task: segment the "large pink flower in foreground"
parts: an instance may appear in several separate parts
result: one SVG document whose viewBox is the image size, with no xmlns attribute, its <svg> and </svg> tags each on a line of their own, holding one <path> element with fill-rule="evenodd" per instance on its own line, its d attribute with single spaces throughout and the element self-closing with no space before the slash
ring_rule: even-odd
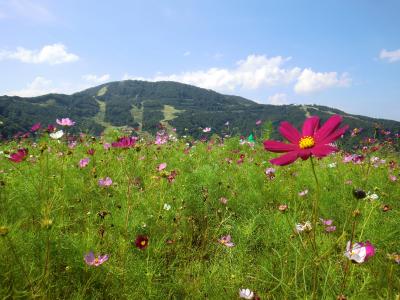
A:
<svg viewBox="0 0 400 300">
<path fill-rule="evenodd" d="M 320 127 L 320 117 L 314 116 L 307 118 L 303 125 L 301 134 L 291 123 L 285 121 L 280 124 L 279 131 L 291 144 L 270 140 L 264 141 L 264 146 L 266 150 L 279 153 L 287 153 L 279 157 L 269 161 L 273 164 L 283 166 L 294 162 L 299 157 L 305 160 L 312 156 L 320 158 L 328 155 L 333 152 L 338 151 L 338 149 L 330 144 L 342 136 L 348 128 L 348 125 L 341 128 L 339 128 L 342 121 L 342 117 L 338 115 L 334 115 L 328 119 L 324 125 Z"/>
</svg>

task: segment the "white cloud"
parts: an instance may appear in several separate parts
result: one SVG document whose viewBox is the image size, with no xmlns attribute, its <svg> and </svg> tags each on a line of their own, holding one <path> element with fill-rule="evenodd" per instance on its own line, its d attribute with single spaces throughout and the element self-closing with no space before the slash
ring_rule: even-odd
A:
<svg viewBox="0 0 400 300">
<path fill-rule="evenodd" d="M 291 58 L 285 58 L 278 56 L 269 58 L 263 55 L 249 55 L 245 60 L 241 60 L 236 63 L 236 67 L 232 68 L 218 68 L 216 67 L 205 70 L 183 72 L 179 74 L 163 75 L 157 75 L 152 78 L 134 77 L 129 77 L 126 73 L 122 79 L 132 79 L 156 81 L 176 81 L 194 85 L 205 88 L 223 91 L 232 91 L 238 88 L 253 90 L 265 86 L 285 85 L 291 83 L 299 76 L 301 69 L 296 67 L 292 68 L 283 68 L 283 64 L 287 62 Z"/>
<path fill-rule="evenodd" d="M 400 59 L 400 49 L 395 50 L 391 51 L 387 51 L 386 49 L 382 49 L 380 53 L 379 58 L 383 60 L 386 60 L 391 63 L 394 62 L 399 61 Z"/>
<path fill-rule="evenodd" d="M 268 103 L 270 104 L 277 105 L 281 105 L 288 104 L 288 99 L 286 94 L 282 93 L 278 93 L 268 97 Z"/>
<path fill-rule="evenodd" d="M 294 89 L 296 93 L 301 94 L 310 93 L 334 87 L 345 87 L 350 85 L 351 81 L 347 73 L 343 73 L 339 78 L 337 72 L 314 72 L 309 68 L 305 68 L 301 73 L 296 82 Z"/>
<path fill-rule="evenodd" d="M 191 55 L 191 52 L 189 51 L 185 51 L 187 52 L 184 52 L 183 56 L 186 56 L 184 57 Z"/>
<path fill-rule="evenodd" d="M 44 78 L 45 77 L 38 76 L 30 83 L 24 88 L 20 90 L 12 91 L 7 92 L 6 94 L 10 96 L 31 97 L 37 96 L 50 93 L 56 93 L 60 92 L 56 89 L 52 87 L 52 81 Z"/>
<path fill-rule="evenodd" d="M 76 61 L 80 58 L 76 54 L 68 53 L 65 45 L 58 43 L 51 45 L 45 45 L 40 51 L 26 49 L 22 47 L 18 47 L 15 51 L 10 51 L 0 50 L 0 60 L 17 60 L 24 63 L 39 64 L 46 63 L 52 65 L 67 63 Z"/>
<path fill-rule="evenodd" d="M 110 75 L 109 74 L 105 74 L 100 76 L 93 74 L 88 74 L 81 77 L 86 81 L 90 83 L 98 84 L 103 83 L 109 80 L 110 79 Z"/>
</svg>

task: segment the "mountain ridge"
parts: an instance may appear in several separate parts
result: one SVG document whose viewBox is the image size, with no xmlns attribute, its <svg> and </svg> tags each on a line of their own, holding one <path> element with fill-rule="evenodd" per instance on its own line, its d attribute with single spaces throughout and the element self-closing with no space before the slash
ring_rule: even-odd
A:
<svg viewBox="0 0 400 300">
<path fill-rule="evenodd" d="M 0 132 L 3 137 L 9 137 L 18 132 L 28 130 L 33 123 L 40 122 L 44 125 L 53 124 L 56 118 L 69 117 L 77 121 L 76 130 L 98 134 L 108 127 L 138 128 L 154 134 L 161 122 L 175 128 L 178 134 L 198 137 L 203 133 L 198 128 L 211 127 L 215 133 L 227 132 L 226 121 L 230 123 L 229 134 L 247 134 L 254 131 L 256 120 L 270 121 L 276 127 L 280 121 L 287 120 L 291 122 L 296 126 L 300 126 L 307 115 L 318 115 L 323 121 L 333 114 L 341 114 L 350 127 L 361 127 L 365 129 L 365 134 L 373 134 L 375 123 L 379 123 L 382 128 L 395 132 L 400 132 L 400 122 L 394 120 L 380 119 L 359 115 L 350 114 L 335 108 L 318 105 L 298 105 L 294 104 L 284 105 L 260 104 L 240 96 L 220 94 L 215 91 L 177 82 L 169 81 L 152 82 L 135 80 L 107 82 L 69 95 L 55 93 L 34 97 L 0 96 Z"/>
</svg>

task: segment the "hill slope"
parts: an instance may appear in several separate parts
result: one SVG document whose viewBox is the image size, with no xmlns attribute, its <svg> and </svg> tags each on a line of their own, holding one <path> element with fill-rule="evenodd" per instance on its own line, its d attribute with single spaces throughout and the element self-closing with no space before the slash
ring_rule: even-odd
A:
<svg viewBox="0 0 400 300">
<path fill-rule="evenodd" d="M 91 132 L 97 134 L 109 126 L 138 128 L 153 133 L 157 130 L 157 125 L 162 122 L 176 128 L 179 134 L 186 134 L 197 136 L 201 134 L 199 127 L 212 127 L 214 132 L 220 133 L 226 130 L 225 122 L 230 121 L 230 133 L 247 134 L 255 128 L 255 120 L 269 120 L 275 125 L 284 120 L 290 120 L 298 127 L 307 115 L 318 115 L 324 120 L 334 113 L 338 113 L 344 116 L 345 122 L 352 127 L 363 127 L 366 134 L 370 134 L 377 122 L 384 128 L 397 133 L 400 129 L 400 122 L 393 121 L 348 114 L 342 111 L 324 106 L 308 105 L 285 105 L 279 106 L 258 104 L 250 100 L 236 96 L 223 95 L 213 91 L 175 82 L 151 82 L 127 80 L 125 81 L 113 82 L 94 87 L 71 95 L 51 94 L 30 98 L 13 97 L 5 96 L 0 97 L 0 132 L 4 137 L 8 137 L 20 131 L 27 131 L 33 123 L 40 122 L 44 125 L 54 123 L 55 118 L 64 117 L 70 117 L 78 123 L 75 130 Z"/>
</svg>

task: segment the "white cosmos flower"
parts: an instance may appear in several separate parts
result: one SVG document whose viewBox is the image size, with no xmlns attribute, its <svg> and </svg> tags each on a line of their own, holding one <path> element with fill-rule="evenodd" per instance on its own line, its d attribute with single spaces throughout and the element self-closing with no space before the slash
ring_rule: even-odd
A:
<svg viewBox="0 0 400 300">
<path fill-rule="evenodd" d="M 53 139 L 60 139 L 64 134 L 63 130 L 59 130 L 59 131 L 52 133 L 50 133 L 50 137 Z"/>
<path fill-rule="evenodd" d="M 245 299 L 253 299 L 254 297 L 254 292 L 249 289 L 240 289 L 239 292 L 239 297 Z"/>
<path fill-rule="evenodd" d="M 165 211 L 166 209 L 167 211 L 171 209 L 171 205 L 170 205 L 166 203 L 165 203 L 163 207 Z"/>
</svg>

